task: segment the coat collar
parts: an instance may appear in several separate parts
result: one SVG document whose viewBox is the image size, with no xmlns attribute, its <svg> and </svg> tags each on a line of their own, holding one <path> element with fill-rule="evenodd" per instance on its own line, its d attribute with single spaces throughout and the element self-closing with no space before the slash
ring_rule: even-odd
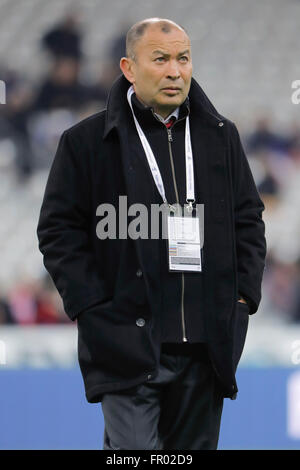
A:
<svg viewBox="0 0 300 470">
<path fill-rule="evenodd" d="M 103 138 L 105 139 L 113 128 L 117 128 L 126 122 L 125 115 L 127 118 L 130 109 L 128 104 L 126 95 L 129 87 L 131 86 L 130 82 L 122 75 L 117 78 L 113 84 L 108 97 L 107 106 L 106 118 Z M 190 90 L 188 94 L 191 111 L 196 113 L 207 122 L 216 125 L 225 118 L 221 115 L 218 112 L 200 86 L 194 78 L 192 78 Z"/>
</svg>

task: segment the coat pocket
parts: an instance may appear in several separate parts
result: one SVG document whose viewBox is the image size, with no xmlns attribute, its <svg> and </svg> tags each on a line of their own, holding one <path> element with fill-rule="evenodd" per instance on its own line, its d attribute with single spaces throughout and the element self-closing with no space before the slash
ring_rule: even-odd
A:
<svg viewBox="0 0 300 470">
<path fill-rule="evenodd" d="M 237 302 L 237 307 L 236 307 L 234 327 L 233 338 L 233 362 L 234 370 L 236 371 L 239 362 L 244 348 L 248 327 L 249 319 L 249 312 L 250 310 L 248 305 L 241 302 Z"/>
<path fill-rule="evenodd" d="M 101 374 L 104 382 L 112 382 L 121 380 L 122 377 L 128 380 L 136 377 L 146 371 L 153 368 L 153 358 L 151 352 L 152 347 L 149 334 L 151 322 L 143 313 L 143 317 L 133 312 L 129 315 L 116 308 L 114 300 L 109 301 L 97 304 L 87 309 L 79 315 L 77 324 L 78 328 L 78 357 L 80 366 L 84 376 L 89 372 L 93 375 Z M 144 319 L 145 323 L 142 325 L 136 324 L 139 317 Z"/>
</svg>

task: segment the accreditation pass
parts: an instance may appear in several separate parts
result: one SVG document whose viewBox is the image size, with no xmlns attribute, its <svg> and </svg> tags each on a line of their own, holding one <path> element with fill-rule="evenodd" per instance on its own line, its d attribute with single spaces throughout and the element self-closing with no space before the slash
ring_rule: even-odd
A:
<svg viewBox="0 0 300 470">
<path fill-rule="evenodd" d="M 172 271 L 193 271 L 198 272 L 202 271 L 200 237 L 200 224 L 199 217 L 184 217 L 168 216 L 168 248 L 169 270 Z"/>
</svg>

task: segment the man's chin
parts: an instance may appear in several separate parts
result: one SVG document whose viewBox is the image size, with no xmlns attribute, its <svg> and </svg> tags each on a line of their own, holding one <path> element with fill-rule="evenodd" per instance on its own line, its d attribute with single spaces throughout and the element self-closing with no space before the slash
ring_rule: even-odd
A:
<svg viewBox="0 0 300 470">
<path fill-rule="evenodd" d="M 163 90 L 161 91 L 162 101 L 169 100 L 180 100 L 182 97 L 182 92 L 179 90 L 174 90 L 166 91 L 168 90 Z"/>
<path fill-rule="evenodd" d="M 185 98 L 182 93 L 178 92 L 177 94 L 171 94 L 165 93 L 160 97 L 161 99 L 159 100 L 161 105 L 166 105 L 175 103 L 178 105 L 182 104 L 184 102 Z"/>
<path fill-rule="evenodd" d="M 162 100 L 159 104 L 159 106 L 167 111 L 168 109 L 172 108 L 174 109 L 181 105 L 184 101 L 182 98 L 177 96 L 176 99 L 174 96 L 172 99 Z"/>
</svg>

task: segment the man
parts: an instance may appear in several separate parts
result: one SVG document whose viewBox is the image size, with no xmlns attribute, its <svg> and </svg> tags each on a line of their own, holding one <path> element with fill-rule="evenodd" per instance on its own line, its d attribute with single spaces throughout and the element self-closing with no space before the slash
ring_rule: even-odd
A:
<svg viewBox="0 0 300 470">
<path fill-rule="evenodd" d="M 235 398 L 237 391 L 235 372 L 242 352 L 248 325 L 248 315 L 256 312 L 259 306 L 266 248 L 262 215 L 264 207 L 259 197 L 234 123 L 219 114 L 192 76 L 191 46 L 187 33 L 172 21 L 153 18 L 134 24 L 127 34 L 127 56 L 119 61 L 123 75 L 112 86 L 106 110 L 88 118 L 63 133 L 48 180 L 38 226 L 39 242 L 45 265 L 61 294 L 66 312 L 72 320 L 77 319 L 79 360 L 88 402 L 101 402 L 105 423 L 103 449 L 216 449 L 224 397 Z M 204 216 L 198 219 L 204 240 L 201 246 L 196 224 L 191 230 L 192 244 L 185 232 L 188 217 L 177 219 L 183 226 L 181 248 L 172 239 L 172 230 L 176 230 L 175 217 L 169 216 L 170 228 L 167 237 L 131 237 L 120 234 L 125 208 L 119 204 L 119 196 L 127 197 L 129 217 L 135 204 L 142 204 L 150 211 L 154 203 L 187 208 L 194 218 L 195 203 L 204 206 Z M 116 235 L 106 239 L 100 232 L 104 202 L 114 207 L 117 223 Z M 188 253 L 178 257 L 177 249 Z"/>
</svg>

